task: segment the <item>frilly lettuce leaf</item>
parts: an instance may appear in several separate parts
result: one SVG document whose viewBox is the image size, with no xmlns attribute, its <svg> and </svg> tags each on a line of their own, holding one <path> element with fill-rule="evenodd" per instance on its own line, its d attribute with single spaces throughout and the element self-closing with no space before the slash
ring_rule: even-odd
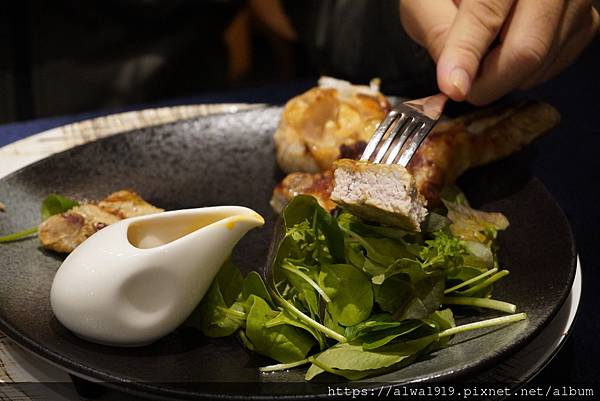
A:
<svg viewBox="0 0 600 401">
<path fill-rule="evenodd" d="M 467 204 L 463 204 L 446 200 L 442 200 L 448 211 L 447 216 L 451 222 L 449 229 L 452 234 L 457 237 L 466 241 L 473 241 L 488 245 L 495 239 L 499 230 L 504 230 L 510 225 L 507 219 L 502 213 L 494 212 L 486 212 L 474 209 Z"/>
<path fill-rule="evenodd" d="M 500 213 L 489 213 L 473 209 L 459 190 L 455 189 L 444 201 L 448 216 L 432 213 L 420 234 L 410 233 L 403 230 L 369 223 L 347 212 L 330 215 L 310 196 L 297 196 L 283 211 L 284 233 L 271 266 L 272 272 L 268 288 L 256 272 L 241 281 L 241 275 L 226 265 L 204 300 L 206 313 L 203 330 L 206 335 L 220 336 L 237 332 L 247 348 L 277 360 L 280 364 L 264 367 L 262 371 L 282 370 L 310 363 L 305 379 L 310 380 L 326 372 L 353 380 L 380 374 L 406 365 L 423 355 L 446 346 L 449 339 L 456 333 L 522 319 L 524 315 L 515 315 L 505 320 L 466 325 L 456 328 L 451 309 L 441 309 L 443 305 L 457 305 L 498 309 L 499 301 L 490 299 L 493 284 L 509 272 L 505 270 L 498 271 L 495 240 L 498 231 L 508 227 L 508 220 Z"/>
</svg>

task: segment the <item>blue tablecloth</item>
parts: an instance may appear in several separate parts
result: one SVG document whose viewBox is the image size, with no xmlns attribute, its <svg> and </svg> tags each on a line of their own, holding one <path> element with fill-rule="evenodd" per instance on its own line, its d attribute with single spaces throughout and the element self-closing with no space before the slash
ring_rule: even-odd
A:
<svg viewBox="0 0 600 401">
<path fill-rule="evenodd" d="M 583 290 L 582 301 L 572 334 L 562 349 L 546 369 L 536 378 L 535 383 L 598 383 L 600 379 L 600 343 L 597 338 L 600 331 L 600 314 L 597 309 L 600 305 L 600 236 L 600 209 L 600 126 L 598 122 L 600 111 L 600 41 L 596 41 L 586 52 L 575 65 L 553 81 L 526 93 L 529 97 L 544 100 L 554 105 L 562 114 L 561 126 L 534 143 L 532 173 L 541 179 L 567 214 L 574 232 L 583 270 Z M 231 102 L 260 102 L 278 104 L 314 85 L 315 80 L 299 82 L 274 84 L 225 92 L 215 93 L 112 110 L 97 111 L 75 115 L 29 121 L 0 126 L 0 146 L 50 128 L 102 115 L 137 109 L 185 104 Z"/>
<path fill-rule="evenodd" d="M 276 83 L 262 86 L 257 86 L 214 93 L 206 93 L 195 96 L 134 105 L 118 108 L 85 112 L 78 114 L 48 118 L 43 118 L 29 121 L 0 125 L 0 147 L 33 134 L 57 127 L 76 122 L 111 114 L 143 109 L 194 104 L 225 103 L 255 103 L 282 104 L 290 98 L 302 92 L 315 85 L 316 80 L 304 80 L 300 81 Z"/>
</svg>

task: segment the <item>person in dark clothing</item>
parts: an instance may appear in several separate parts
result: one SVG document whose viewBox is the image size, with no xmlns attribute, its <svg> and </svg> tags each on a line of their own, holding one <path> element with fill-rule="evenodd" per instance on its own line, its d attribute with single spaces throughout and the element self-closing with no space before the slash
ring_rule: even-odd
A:
<svg viewBox="0 0 600 401">
<path fill-rule="evenodd" d="M 384 83 L 392 84 L 391 91 L 404 91 L 429 89 L 429 94 L 440 90 L 456 101 L 466 100 L 477 105 L 487 104 L 518 88 L 526 88 L 550 79 L 572 63 L 583 50 L 597 35 L 600 22 L 598 11 L 600 2 L 588 0 L 417 0 L 387 1 L 349 0 L 318 0 L 319 6 L 314 18 L 317 22 L 309 30 L 308 42 L 313 44 L 322 65 L 334 74 L 352 79 L 358 77 L 363 81 L 369 76 L 380 76 Z"/>
<path fill-rule="evenodd" d="M 322 73 L 357 82 L 366 82 L 375 77 L 381 78 L 384 93 L 415 97 L 428 95 L 441 90 L 454 100 L 482 104 L 488 103 L 515 89 L 530 86 L 550 78 L 571 63 L 596 34 L 600 20 L 591 0 L 260 0 L 109 0 L 101 2 L 23 0 L 8 3 L 0 19 L 0 123 L 125 105 L 196 94 L 202 91 L 224 89 L 235 81 L 231 65 L 237 63 L 243 66 L 249 48 L 242 45 L 256 21 L 274 39 L 272 43 L 299 43 L 304 55 L 292 62 L 305 62 L 309 67 L 303 72 L 313 75 Z M 261 56 L 254 64 L 264 64 L 262 81 L 273 75 L 272 60 Z M 252 16 L 254 23 L 242 23 L 241 13 Z M 284 58 L 292 54 L 283 50 Z"/>
<path fill-rule="evenodd" d="M 241 5 L 242 1 L 132 0 L 112 0 L 97 2 L 70 0 L 58 0 L 50 2 L 39 0 L 26 0 L 18 2 L 9 2 L 7 11 L 0 14 L 1 44 L 2 54 L 0 65 L 0 122 L 70 113 L 91 109 L 106 108 L 176 96 L 189 95 L 202 90 L 218 89 L 227 82 L 227 52 L 221 35 Z"/>
</svg>

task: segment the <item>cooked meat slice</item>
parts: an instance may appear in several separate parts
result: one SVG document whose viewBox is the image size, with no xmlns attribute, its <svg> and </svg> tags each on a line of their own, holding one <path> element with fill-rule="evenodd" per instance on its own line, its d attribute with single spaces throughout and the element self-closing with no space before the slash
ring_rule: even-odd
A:
<svg viewBox="0 0 600 401">
<path fill-rule="evenodd" d="M 540 102 L 523 102 L 505 108 L 487 109 L 456 119 L 439 123 L 416 153 L 407 169 L 414 176 L 418 190 L 428 201 L 428 205 L 433 206 L 439 201 L 440 193 L 444 186 L 453 183 L 466 169 L 500 159 L 514 153 L 558 124 L 561 115 L 551 106 Z M 306 193 L 303 188 L 311 188 L 311 175 L 301 174 L 303 180 L 285 178 L 277 187 L 273 194 L 278 196 L 278 203 L 283 204 L 297 194 Z M 315 174 L 312 179 L 320 182 L 319 202 L 323 205 L 332 205 L 326 201 L 330 195 L 326 190 L 333 187 L 325 181 L 333 177 L 328 173 Z M 291 176 L 298 174 L 293 172 Z"/>
<path fill-rule="evenodd" d="M 330 199 L 330 195 L 333 188 L 333 175 L 331 170 L 321 173 L 313 174 L 300 172 L 287 175 L 282 182 L 275 187 L 271 201 L 271 205 L 276 212 L 280 213 L 288 202 L 295 196 L 299 194 L 305 194 L 314 196 L 322 207 L 328 210 L 335 208 L 335 203 Z"/>
<path fill-rule="evenodd" d="M 134 192 L 126 190 L 121 190 L 111 194 L 99 202 L 98 206 L 104 210 L 117 216 L 122 219 L 132 217 L 162 212 L 164 210 L 151 205 Z"/>
<path fill-rule="evenodd" d="M 304 172 L 317 173 L 331 168 L 334 161 L 341 157 L 342 153 L 355 150 L 362 144 L 366 143 L 389 109 L 389 102 L 378 90 L 377 84 L 373 83 L 371 87 L 354 85 L 347 82 L 325 77 L 320 80 L 320 86 L 312 89 L 288 101 L 283 110 L 280 123 L 274 136 L 279 166 L 286 172 Z"/>
<path fill-rule="evenodd" d="M 367 220 L 378 222 L 383 224 L 398 226 L 413 231 L 420 231 L 420 224 L 426 216 L 425 199 L 418 193 L 415 181 L 412 175 L 401 165 L 376 164 L 348 159 L 342 159 L 334 162 L 334 186 L 330 199 L 355 214 Z"/>
<path fill-rule="evenodd" d="M 73 208 L 67 212 L 52 216 L 40 224 L 38 234 L 43 247 L 57 252 L 71 252 L 81 243 L 97 231 L 106 226 L 115 223 L 121 219 L 93 204 L 84 204 Z"/>
<path fill-rule="evenodd" d="M 111 194 L 96 204 L 88 203 L 75 207 L 64 213 L 52 216 L 40 224 L 38 232 L 43 247 L 58 252 L 71 252 L 81 243 L 97 231 L 106 226 L 125 218 L 157 213 L 163 210 L 148 203 L 132 191 L 122 190 Z"/>
</svg>

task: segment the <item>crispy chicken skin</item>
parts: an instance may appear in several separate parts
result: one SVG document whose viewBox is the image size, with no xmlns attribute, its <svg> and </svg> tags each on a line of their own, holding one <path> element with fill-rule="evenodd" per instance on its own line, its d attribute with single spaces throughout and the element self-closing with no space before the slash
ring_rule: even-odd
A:
<svg viewBox="0 0 600 401">
<path fill-rule="evenodd" d="M 38 232 L 40 240 L 44 248 L 63 253 L 67 253 L 73 250 L 81 243 L 97 231 L 108 225 L 115 223 L 121 219 L 93 204 L 85 204 L 75 207 L 64 213 L 52 216 L 40 224 Z"/>
<path fill-rule="evenodd" d="M 407 167 L 408 171 L 414 176 L 419 193 L 425 197 L 429 206 L 434 206 L 439 200 L 440 193 L 443 187 L 454 182 L 465 170 L 504 158 L 517 151 L 558 124 L 561 116 L 551 105 L 534 101 L 514 104 L 507 107 L 486 109 L 452 120 L 441 122 L 437 125 L 419 149 Z M 297 194 L 304 193 L 303 188 L 311 188 L 310 176 L 304 173 L 290 173 L 275 190 L 274 197 L 278 197 L 278 204 L 281 209 L 286 195 L 288 200 Z M 318 196 L 320 202 L 323 206 L 332 204 L 327 202 L 330 197 L 333 186 L 322 181 L 333 178 L 332 174 L 320 173 L 314 179 L 320 181 Z M 294 186 L 298 182 L 302 182 L 302 186 Z"/>
<path fill-rule="evenodd" d="M 334 161 L 342 156 L 349 157 L 349 153 L 356 153 L 355 144 L 367 142 L 376 126 L 382 121 L 390 106 L 388 101 L 378 90 L 375 82 L 371 87 L 352 85 L 347 82 L 325 77 L 320 80 L 320 86 L 312 89 L 288 101 L 284 108 L 279 125 L 274 136 L 278 164 L 286 172 L 302 172 L 317 173 L 331 168 Z M 359 154 L 363 151 L 359 149 Z"/>
<path fill-rule="evenodd" d="M 123 190 L 111 194 L 96 204 L 88 203 L 77 206 L 64 213 L 52 216 L 40 224 L 38 232 L 41 243 L 44 248 L 63 253 L 68 253 L 72 251 L 86 239 L 99 230 L 122 219 L 137 216 L 160 212 L 164 209 L 157 208 L 148 203 L 132 191 Z"/>
<path fill-rule="evenodd" d="M 560 113 L 550 105 L 539 102 L 521 102 L 504 108 L 483 110 L 451 121 L 440 123 L 421 146 L 407 167 L 416 180 L 419 191 L 428 201 L 430 205 L 435 205 L 444 186 L 454 183 L 456 179 L 468 169 L 489 163 L 506 157 L 518 151 L 538 137 L 556 126 L 560 120 Z"/>
<path fill-rule="evenodd" d="M 164 210 L 151 205 L 134 192 L 126 190 L 121 190 L 111 194 L 99 202 L 98 201 L 98 206 L 104 210 L 117 216 L 122 219 L 132 217 L 151 214 L 163 211 Z"/>
<path fill-rule="evenodd" d="M 309 173 L 293 173 L 289 174 L 275 187 L 271 201 L 271 206 L 277 213 L 281 212 L 290 199 L 299 194 L 311 195 L 316 198 L 320 205 L 327 210 L 332 210 L 337 205 L 330 199 L 330 195 L 333 189 L 333 174 L 331 170 L 324 171 L 326 172 L 313 174 Z"/>
<path fill-rule="evenodd" d="M 334 187 L 330 198 L 337 204 L 349 210 L 354 214 L 367 220 L 400 227 L 412 231 L 420 231 L 420 224 L 426 217 L 425 199 L 418 193 L 414 177 L 402 166 L 398 164 L 378 164 L 348 159 L 340 159 L 334 163 Z"/>
</svg>

